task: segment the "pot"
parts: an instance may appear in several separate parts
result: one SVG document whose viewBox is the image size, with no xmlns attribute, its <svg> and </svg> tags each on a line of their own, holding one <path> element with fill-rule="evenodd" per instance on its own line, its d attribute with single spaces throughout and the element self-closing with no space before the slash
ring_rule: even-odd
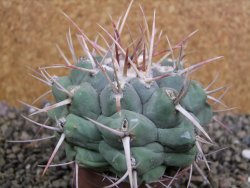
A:
<svg viewBox="0 0 250 188">
<path fill-rule="evenodd" d="M 79 167 L 79 172 L 78 176 L 79 184 L 79 188 L 101 188 L 113 184 L 108 179 L 104 178 L 99 174 L 92 170 L 83 168 L 84 167 Z M 162 188 L 167 187 L 158 183 L 154 183 L 149 185 L 151 186 L 149 187 L 156 188 Z M 119 188 L 130 188 L 130 187 L 129 183 L 123 182 L 118 185 Z M 163 182 L 166 185 L 168 185 L 170 181 L 169 179 Z M 137 188 L 147 188 L 147 186 L 145 185 L 141 185 L 141 186 Z"/>
</svg>

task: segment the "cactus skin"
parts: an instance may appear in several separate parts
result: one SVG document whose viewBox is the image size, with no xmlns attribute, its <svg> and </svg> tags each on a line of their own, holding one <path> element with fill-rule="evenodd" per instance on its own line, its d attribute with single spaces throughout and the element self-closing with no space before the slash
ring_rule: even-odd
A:
<svg viewBox="0 0 250 188">
<path fill-rule="evenodd" d="M 117 112 L 116 103 L 116 94 L 108 83 L 103 82 L 104 77 L 100 71 L 93 75 L 88 74 L 82 75 L 73 69 L 68 76 L 59 77 L 58 79 L 67 88 L 74 88 L 72 99 L 72 103 L 67 107 L 68 113 L 63 131 L 66 137 L 64 142 L 73 147 L 64 147 L 69 160 L 73 159 L 81 166 L 88 168 L 105 170 L 110 169 L 117 174 L 125 174 L 127 170 L 125 155 L 120 137 L 86 119 L 88 117 L 97 121 L 115 130 L 122 130 L 123 122 L 125 119 L 128 124 L 128 129 L 131 135 L 131 156 L 134 157 L 137 164 L 136 169 L 138 176 L 138 182 L 149 183 L 158 180 L 165 172 L 167 166 L 183 167 L 188 166 L 194 161 L 197 154 L 197 149 L 195 145 L 195 128 L 189 120 L 176 110 L 174 101 L 166 92 L 168 89 L 177 93 L 181 91 L 180 87 L 184 85 L 184 77 L 178 76 L 165 77 L 161 82 L 153 82 L 148 84 L 137 78 L 130 78 L 124 85 L 122 89 L 121 106 L 121 110 Z M 201 85 L 196 81 L 192 80 L 190 83 L 186 93 L 180 101 L 183 107 L 198 118 L 202 125 L 207 124 L 211 119 L 212 110 L 208 103 L 206 103 L 206 94 Z M 59 102 L 66 99 L 65 93 L 55 88 L 53 93 L 55 100 Z M 84 62 L 82 59 L 75 66 L 88 67 L 88 58 Z M 69 80 L 73 82 L 69 85 Z M 58 118 L 61 115 L 59 111 Z"/>
<path fill-rule="evenodd" d="M 168 175 L 167 167 L 177 167 L 182 168 L 192 165 L 195 161 L 198 153 L 203 154 L 199 146 L 198 135 L 204 135 L 208 141 L 212 141 L 203 128 L 212 120 L 213 112 L 207 100 L 211 98 L 208 93 L 198 81 L 188 79 L 188 74 L 198 69 L 203 65 L 220 58 L 214 58 L 185 68 L 183 61 L 182 47 L 186 39 L 181 42 L 176 48 L 180 48 L 180 56 L 176 59 L 163 58 L 159 63 L 154 63 L 153 56 L 155 17 L 154 18 L 151 39 L 143 41 L 144 45 L 137 49 L 131 54 L 120 47 L 118 41 L 122 28 L 114 29 L 116 38 L 111 38 L 113 43 L 108 49 L 105 56 L 99 56 L 90 53 L 85 43 L 86 38 L 83 34 L 80 43 L 88 56 L 84 58 L 77 58 L 74 52 L 70 32 L 67 38 L 74 61 L 73 65 L 69 63 L 64 54 L 60 51 L 67 64 L 71 69 L 68 75 L 51 78 L 44 68 L 42 75 L 46 74 L 46 80 L 51 79 L 51 90 L 55 100 L 55 104 L 37 111 L 31 115 L 42 112 L 47 112 L 50 119 L 54 120 L 60 128 L 55 128 L 61 135 L 58 143 L 44 171 L 46 171 L 63 140 L 66 155 L 69 161 L 73 161 L 80 166 L 102 172 L 112 172 L 114 176 L 120 177 L 122 181 L 128 182 L 132 188 L 136 188 L 140 185 L 158 181 L 164 175 Z M 135 59 L 131 56 L 140 52 L 144 52 Z M 95 49 L 103 50 L 98 45 L 94 45 Z M 149 51 L 145 50 L 145 45 L 149 45 Z"/>
</svg>

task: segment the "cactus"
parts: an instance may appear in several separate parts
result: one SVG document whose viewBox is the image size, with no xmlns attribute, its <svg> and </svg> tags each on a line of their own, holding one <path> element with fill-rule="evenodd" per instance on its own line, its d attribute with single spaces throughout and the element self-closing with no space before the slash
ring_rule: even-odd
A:
<svg viewBox="0 0 250 188">
<path fill-rule="evenodd" d="M 50 119 L 55 121 L 56 126 L 52 127 L 36 123 L 41 126 L 55 131 L 59 140 L 44 170 L 43 175 L 51 163 L 60 146 L 64 143 L 64 147 L 68 160 L 76 162 L 76 169 L 79 166 L 92 169 L 98 172 L 107 172 L 120 179 L 108 187 L 115 186 L 121 182 L 125 181 L 129 183 L 131 188 L 135 188 L 142 184 L 148 184 L 159 181 L 168 174 L 167 167 L 183 168 L 192 166 L 195 162 L 198 152 L 205 159 L 199 142 L 213 142 L 206 132 L 205 127 L 212 119 L 213 112 L 208 100 L 221 102 L 209 95 L 219 90 L 210 91 L 195 80 L 190 80 L 189 75 L 204 65 L 222 57 L 217 57 L 186 67 L 184 63 L 184 49 L 186 42 L 195 32 L 191 33 L 178 44 L 172 47 L 168 39 L 169 49 L 157 52 L 156 43 L 155 12 L 153 18 L 152 28 L 150 32 L 144 16 L 144 28 L 138 40 L 133 41 L 133 45 L 125 48 L 121 41 L 121 36 L 126 18 L 131 7 L 132 1 L 125 15 L 121 21 L 117 23 L 112 22 L 114 34 L 110 34 L 107 30 L 100 26 L 107 35 L 111 42 L 107 49 L 90 40 L 66 14 L 66 16 L 79 30 L 78 38 L 86 56 L 78 58 L 75 54 L 70 31 L 67 35 L 67 39 L 74 63 L 70 63 L 60 48 L 57 48 L 67 64 L 41 68 L 41 79 L 51 87 L 51 92 L 55 99 L 55 103 L 35 111 L 31 115 L 47 112 Z M 70 70 L 68 75 L 58 77 L 49 75 L 47 68 L 66 67 Z M 179 56 L 175 59 L 173 50 L 180 50 Z M 93 46 L 94 52 L 90 51 L 87 43 Z M 162 58 L 155 58 L 158 54 Z"/>
</svg>

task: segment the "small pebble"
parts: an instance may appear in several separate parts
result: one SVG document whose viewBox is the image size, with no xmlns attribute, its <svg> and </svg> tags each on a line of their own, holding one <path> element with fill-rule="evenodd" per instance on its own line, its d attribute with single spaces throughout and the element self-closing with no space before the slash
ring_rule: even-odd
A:
<svg viewBox="0 0 250 188">
<path fill-rule="evenodd" d="M 30 170 L 31 165 L 29 164 L 27 164 L 25 168 L 28 170 L 29 168 Z"/>
<path fill-rule="evenodd" d="M 15 145 L 12 147 L 12 151 L 16 154 L 21 150 L 19 146 L 20 145 Z"/>
<path fill-rule="evenodd" d="M 243 158 L 248 159 L 250 159 L 250 149 L 244 149 L 242 152 L 242 154 Z"/>
<path fill-rule="evenodd" d="M 234 157 L 236 162 L 241 162 L 241 158 L 240 155 L 236 154 L 238 155 L 234 155 L 236 156 Z"/>
<path fill-rule="evenodd" d="M 245 163 L 241 163 L 237 166 L 242 170 L 247 170 L 247 164 Z"/>
<path fill-rule="evenodd" d="M 245 136 L 247 137 L 244 137 L 242 141 L 243 141 L 243 143 L 250 147 L 250 136 Z"/>
</svg>

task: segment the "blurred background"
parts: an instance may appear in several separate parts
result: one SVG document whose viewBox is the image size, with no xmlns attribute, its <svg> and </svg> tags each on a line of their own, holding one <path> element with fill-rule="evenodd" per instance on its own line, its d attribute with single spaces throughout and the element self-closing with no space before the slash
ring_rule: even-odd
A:
<svg viewBox="0 0 250 188">
<path fill-rule="evenodd" d="M 20 0 L 0 0 L 0 60 L 1 64 L 0 85 L 0 100 L 8 101 L 9 104 L 17 106 L 19 100 L 31 102 L 46 90 L 46 86 L 29 76 L 27 66 L 34 68 L 43 65 L 50 65 L 64 62 L 55 47 L 57 43 L 70 58 L 69 51 L 66 44 L 66 39 L 65 35 L 70 26 L 72 31 L 76 49 L 81 50 L 75 39 L 78 32 L 60 11 L 63 11 L 70 16 L 89 37 L 94 40 L 96 36 L 101 30 L 96 23 L 98 23 L 109 29 L 112 28 L 109 14 L 116 22 L 122 13 L 124 13 L 130 1 L 124 0 L 117 1 L 111 0 L 76 0 L 72 1 L 56 0 L 44 1 Z M 228 0 L 224 1 L 212 0 L 201 1 L 199 0 L 188 1 L 184 0 L 156 0 L 152 1 L 140 0 L 135 0 L 125 30 L 129 27 L 132 33 L 138 32 L 138 24 L 142 22 L 139 6 L 140 3 L 144 9 L 150 25 L 151 26 L 153 10 L 156 9 L 156 25 L 158 32 L 163 29 L 163 36 L 168 35 L 173 46 L 190 33 L 198 29 L 199 31 L 189 41 L 186 50 L 187 56 L 186 61 L 190 64 L 221 55 L 225 58 L 203 68 L 196 74 L 205 85 L 209 83 L 218 73 L 219 77 L 216 86 L 226 85 L 232 87 L 224 99 L 224 101 L 231 107 L 239 107 L 238 112 L 250 113 L 250 96 L 249 92 L 250 88 L 250 78 L 249 74 L 250 68 L 250 26 L 249 22 L 250 14 L 250 1 L 244 0 Z M 124 32 L 124 38 L 129 38 L 128 32 Z M 162 43 L 163 50 L 166 46 L 165 39 Z"/>
</svg>

